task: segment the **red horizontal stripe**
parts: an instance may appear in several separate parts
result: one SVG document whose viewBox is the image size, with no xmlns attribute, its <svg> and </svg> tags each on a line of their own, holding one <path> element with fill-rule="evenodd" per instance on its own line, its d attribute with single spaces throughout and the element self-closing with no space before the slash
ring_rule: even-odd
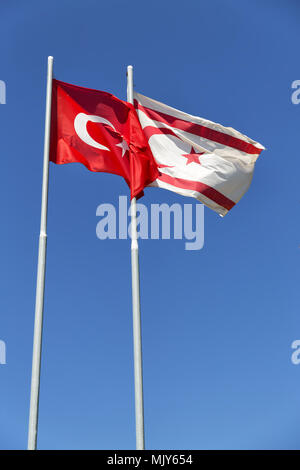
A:
<svg viewBox="0 0 300 470">
<path fill-rule="evenodd" d="M 143 128 L 144 133 L 146 136 L 148 140 L 154 135 L 160 134 L 176 136 L 174 137 L 178 138 L 178 135 L 173 132 L 172 129 L 166 128 L 161 128 L 153 126 L 147 126 Z"/>
<path fill-rule="evenodd" d="M 196 191 L 202 194 L 216 203 L 221 206 L 228 210 L 230 210 L 235 204 L 234 202 L 218 191 L 211 187 L 203 183 L 197 181 L 193 181 L 179 178 L 172 177 L 172 176 L 161 173 L 158 179 L 164 182 L 179 188 Z"/>
<path fill-rule="evenodd" d="M 135 107 L 146 113 L 151 119 L 168 124 L 180 130 L 191 133 L 204 138 L 244 152 L 250 154 L 260 154 L 262 149 L 257 148 L 252 144 L 238 138 L 210 128 L 166 114 L 143 106 L 135 100 Z"/>
</svg>

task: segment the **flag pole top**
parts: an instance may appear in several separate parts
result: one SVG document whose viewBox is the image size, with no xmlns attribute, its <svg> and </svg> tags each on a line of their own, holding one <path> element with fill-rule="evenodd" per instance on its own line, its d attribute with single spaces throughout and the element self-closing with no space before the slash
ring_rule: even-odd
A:
<svg viewBox="0 0 300 470">
<path fill-rule="evenodd" d="M 133 67 L 132 65 L 128 65 L 127 67 L 127 71 L 126 73 L 127 77 L 131 77 L 133 74 Z"/>
<path fill-rule="evenodd" d="M 132 65 L 128 65 L 127 68 L 127 101 L 132 104 L 134 99 L 133 96 L 133 67 Z"/>
</svg>

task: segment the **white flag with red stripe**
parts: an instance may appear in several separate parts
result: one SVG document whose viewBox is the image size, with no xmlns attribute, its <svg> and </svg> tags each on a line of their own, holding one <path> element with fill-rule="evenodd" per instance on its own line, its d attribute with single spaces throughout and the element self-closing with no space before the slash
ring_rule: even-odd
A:
<svg viewBox="0 0 300 470">
<path fill-rule="evenodd" d="M 250 186 L 256 160 L 264 147 L 250 138 L 231 128 L 194 116 L 185 113 L 137 93 L 134 93 L 135 106 L 137 110 L 140 122 L 148 141 L 160 173 L 159 177 L 150 185 L 167 189 L 186 196 L 194 197 L 223 216 L 238 202 Z"/>
</svg>

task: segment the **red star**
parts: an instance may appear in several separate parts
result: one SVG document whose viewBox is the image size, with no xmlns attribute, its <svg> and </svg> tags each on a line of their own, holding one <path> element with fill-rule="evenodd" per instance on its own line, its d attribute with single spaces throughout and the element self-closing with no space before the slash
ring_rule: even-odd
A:
<svg viewBox="0 0 300 470">
<path fill-rule="evenodd" d="M 193 147 L 192 146 L 191 152 L 188 154 L 183 154 L 181 155 L 188 159 L 187 160 L 186 165 L 187 165 L 193 162 L 198 164 L 201 165 L 201 163 L 199 159 L 199 155 L 201 155 L 205 153 L 206 152 L 197 153 Z"/>
</svg>

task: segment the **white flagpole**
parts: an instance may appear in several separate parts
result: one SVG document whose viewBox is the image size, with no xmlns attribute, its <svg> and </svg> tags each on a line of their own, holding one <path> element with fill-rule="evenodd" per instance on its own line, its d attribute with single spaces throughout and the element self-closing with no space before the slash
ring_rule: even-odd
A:
<svg viewBox="0 0 300 470">
<path fill-rule="evenodd" d="M 49 56 L 48 61 L 47 84 L 45 126 L 44 147 L 43 177 L 42 192 L 41 217 L 39 243 L 38 264 L 36 290 L 35 319 L 34 330 L 32 369 L 31 388 L 29 425 L 28 438 L 28 450 L 35 450 L 37 446 L 38 412 L 39 404 L 40 373 L 41 363 L 42 334 L 43 320 L 44 296 L 46 258 L 47 232 L 47 217 L 48 195 L 49 165 L 50 130 L 51 120 L 52 79 L 53 75 L 53 57 Z"/>
<path fill-rule="evenodd" d="M 139 266 L 139 256 L 137 234 L 136 203 L 136 198 L 133 198 L 131 202 L 131 254 L 132 276 L 132 293 L 133 315 L 133 331 L 134 353 L 134 367 L 135 389 L 135 409 L 136 431 L 136 450 L 144 450 L 144 417 L 143 394 L 142 356 L 141 333 L 140 293 Z M 133 105 L 133 66 L 127 66 L 127 101 Z"/>
</svg>

